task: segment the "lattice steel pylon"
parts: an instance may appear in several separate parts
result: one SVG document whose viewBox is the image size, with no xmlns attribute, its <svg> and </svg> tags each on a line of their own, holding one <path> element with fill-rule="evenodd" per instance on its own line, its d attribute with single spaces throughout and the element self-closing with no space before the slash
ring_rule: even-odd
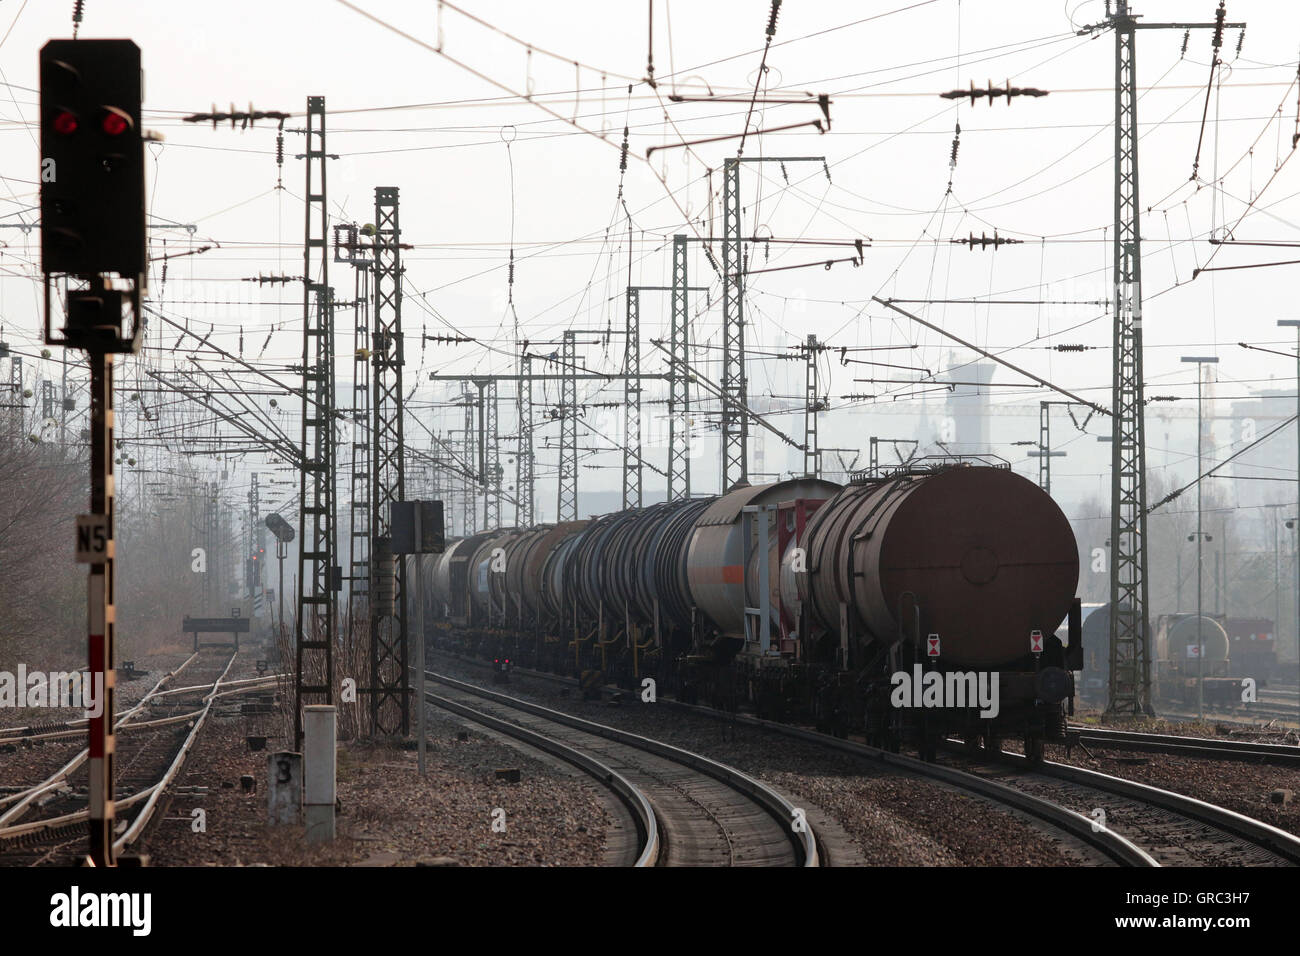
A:
<svg viewBox="0 0 1300 956">
<path fill-rule="evenodd" d="M 521 528 L 531 528 L 535 522 L 535 457 L 533 431 L 532 374 L 532 357 L 525 349 L 520 355 L 517 398 L 518 436 L 516 463 L 516 492 L 517 510 L 516 524 Z"/>
<path fill-rule="evenodd" d="M 317 353 L 304 366 L 304 377 L 312 382 L 304 385 L 303 422 L 304 461 L 300 475 L 300 527 L 304 530 L 299 550 L 297 644 L 295 745 L 300 749 L 302 734 L 302 708 L 310 703 L 329 704 L 333 702 L 333 638 L 336 607 L 333 573 L 336 564 L 334 484 L 332 289 L 326 286 L 313 290 L 314 319 L 305 326 L 305 338 L 317 340 L 307 345 Z"/>
<path fill-rule="evenodd" d="M 348 575 L 349 611 L 348 620 L 349 640 L 355 639 L 356 621 L 366 622 L 362 629 L 368 638 L 369 624 L 368 596 L 370 583 L 371 491 L 372 473 L 370 423 L 370 336 L 369 327 L 371 248 L 362 244 L 359 229 L 355 223 L 335 225 L 334 261 L 354 266 L 353 323 L 354 327 L 352 393 L 349 411 L 351 430 L 349 521 L 349 570 Z"/>
<path fill-rule="evenodd" d="M 824 157 L 802 156 L 737 157 L 725 158 L 724 167 L 722 264 L 723 280 L 723 346 L 721 390 L 721 431 L 722 461 L 721 486 L 723 494 L 735 483 L 748 480 L 748 413 L 743 304 L 746 272 L 742 231 L 739 172 L 742 163 L 775 162 L 781 164 L 800 162 L 826 162 Z"/>
<path fill-rule="evenodd" d="M 371 353 L 373 385 L 371 433 L 373 473 L 371 492 L 371 574 L 370 597 L 371 662 L 370 711 L 373 730 L 379 734 L 408 734 L 410 723 L 409 677 L 407 653 L 407 615 L 404 603 L 406 584 L 405 562 L 393 558 L 390 522 L 390 504 L 405 499 L 402 382 L 403 352 L 399 201 L 398 187 L 375 187 L 373 278 L 374 305 Z"/>
<path fill-rule="evenodd" d="M 1116 292 L 1113 339 L 1113 376 L 1110 616 L 1110 687 L 1109 712 L 1133 714 L 1151 713 L 1148 609 L 1144 420 L 1140 281 L 1141 271 L 1137 153 L 1137 118 L 1135 33 L 1125 0 L 1119 0 L 1116 22 L 1116 76 L 1115 171 L 1113 277 Z"/>
<path fill-rule="evenodd" d="M 464 409 L 462 440 L 462 453 L 466 468 L 472 470 L 478 458 L 475 424 L 475 410 L 477 399 L 468 391 L 466 386 L 462 386 L 462 394 L 461 403 Z M 461 483 L 462 516 L 463 534 L 467 536 L 474 534 L 477 528 L 477 497 L 475 489 L 476 482 L 467 474 Z"/>
<path fill-rule="evenodd" d="M 334 599 L 332 590 L 334 501 L 333 384 L 334 372 L 332 294 L 328 284 L 326 146 L 325 103 L 323 96 L 307 97 L 305 164 L 306 170 L 304 248 L 301 448 L 303 459 L 300 475 L 300 534 L 296 630 L 295 709 L 295 749 L 301 750 L 303 710 L 309 696 L 324 704 L 333 703 L 333 653 Z"/>
<path fill-rule="evenodd" d="M 561 437 L 559 452 L 557 522 L 577 520 L 577 458 L 576 435 L 577 427 L 576 338 L 574 330 L 565 330 L 562 337 L 561 356 L 563 375 L 561 383 L 560 415 Z"/>
<path fill-rule="evenodd" d="M 42 379 L 40 383 L 41 410 L 41 424 L 42 428 L 55 418 L 55 413 L 58 407 L 58 398 L 56 385 L 52 380 Z"/>
<path fill-rule="evenodd" d="M 249 586 L 249 597 L 254 603 L 257 599 L 257 595 L 261 592 L 264 572 L 263 562 L 266 529 L 261 520 L 260 509 L 260 487 L 259 472 L 253 471 L 250 477 L 250 486 L 248 494 L 249 512 L 249 546 L 254 558 L 253 576 Z"/>
<path fill-rule="evenodd" d="M 747 386 L 745 370 L 743 304 L 744 288 L 744 270 L 739 187 L 740 157 L 727 157 L 724 162 L 724 230 L 722 246 L 723 286 L 723 330 L 721 436 L 721 489 L 724 494 L 734 483 L 748 480 L 747 453 L 748 420 L 743 410 L 747 405 Z"/>
<path fill-rule="evenodd" d="M 1245 23 L 1139 23 L 1130 10 L 1128 0 L 1116 0 L 1116 10 L 1101 23 L 1077 31 L 1082 35 L 1104 27 L 1115 31 L 1115 146 L 1113 275 L 1115 308 L 1113 334 L 1111 540 L 1110 589 L 1110 674 L 1108 714 L 1151 714 L 1148 583 L 1142 335 L 1141 260 L 1137 98 L 1136 31 L 1140 29 L 1215 29 L 1219 34 L 1224 27 L 1244 28 Z"/>
<path fill-rule="evenodd" d="M 643 507 L 643 486 L 641 414 L 640 345 L 640 288 L 627 287 L 626 297 L 625 389 L 624 418 L 625 427 L 622 465 L 623 485 L 622 510 Z"/>
<path fill-rule="evenodd" d="M 825 349 L 825 345 L 819 345 L 817 335 L 810 333 L 802 349 L 805 359 L 805 429 L 804 452 L 804 475 L 810 477 L 820 477 L 820 460 L 818 440 L 818 416 L 821 409 L 818 393 L 818 373 L 817 362 L 819 353 Z"/>
<path fill-rule="evenodd" d="M 1051 491 L 1051 483 L 1050 462 L 1051 458 L 1050 423 L 1050 413 L 1051 403 L 1042 400 L 1040 404 L 1040 425 L 1039 450 L 1040 454 L 1039 469 L 1039 486 L 1050 495 Z"/>
<path fill-rule="evenodd" d="M 480 432 L 479 436 L 480 452 L 480 477 L 484 502 L 484 530 L 491 530 L 500 527 L 500 465 L 498 436 L 499 410 L 497 380 L 493 378 L 485 381 L 480 387 Z"/>
<path fill-rule="evenodd" d="M 26 400 L 24 396 L 24 375 L 22 357 L 9 352 L 10 369 L 9 388 L 7 395 L 12 403 L 12 414 L 8 420 L 13 426 L 12 433 L 16 440 L 25 440 L 26 410 Z"/>
<path fill-rule="evenodd" d="M 205 491 L 203 515 L 204 533 L 203 531 L 205 570 L 202 580 L 201 596 L 204 613 L 211 613 L 214 608 L 214 603 L 212 595 L 213 585 L 218 575 L 216 568 L 218 553 L 216 544 L 217 502 L 217 483 L 207 481 L 203 486 Z M 207 562 L 211 562 L 213 570 L 209 574 L 206 569 Z"/>
<path fill-rule="evenodd" d="M 671 304 L 669 403 L 668 432 L 667 501 L 690 498 L 690 407 L 689 378 L 685 371 L 689 366 L 689 337 L 687 236 L 683 234 L 674 235 Z"/>
</svg>

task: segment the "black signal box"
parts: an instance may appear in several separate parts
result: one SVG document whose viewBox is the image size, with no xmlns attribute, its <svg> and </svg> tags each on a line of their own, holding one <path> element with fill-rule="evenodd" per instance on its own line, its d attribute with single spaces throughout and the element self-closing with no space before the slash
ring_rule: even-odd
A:
<svg viewBox="0 0 1300 956">
<path fill-rule="evenodd" d="M 146 269 L 145 172 L 141 111 L 142 83 L 140 50 L 132 40 L 50 40 L 40 51 L 40 81 L 42 266 L 44 273 L 86 277 L 113 273 L 138 283 Z"/>
<path fill-rule="evenodd" d="M 443 501 L 391 501 L 390 522 L 393 554 L 419 554 L 442 553 L 445 548 Z"/>
</svg>

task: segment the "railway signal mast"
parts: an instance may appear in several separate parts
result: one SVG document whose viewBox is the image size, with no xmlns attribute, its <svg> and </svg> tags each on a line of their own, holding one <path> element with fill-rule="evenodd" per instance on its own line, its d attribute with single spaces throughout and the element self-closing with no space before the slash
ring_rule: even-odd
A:
<svg viewBox="0 0 1300 956">
<path fill-rule="evenodd" d="M 141 346 L 140 301 L 147 281 L 143 134 L 141 124 L 142 75 L 140 49 L 130 40 L 51 40 L 40 52 L 42 269 L 44 276 L 44 342 L 86 350 L 90 373 L 91 493 L 90 514 L 77 516 L 76 562 L 88 564 L 88 668 L 92 682 L 102 681 L 104 699 L 101 714 L 89 719 L 89 859 L 96 866 L 114 866 L 115 734 L 115 580 L 113 455 L 114 441 L 113 390 L 115 355 L 137 353 Z M 50 297 L 52 280 L 61 282 L 66 296 L 66 326 L 53 330 Z"/>
<path fill-rule="evenodd" d="M 1154 714 L 1151 703 L 1148 602 L 1141 289 L 1141 266 L 1136 57 L 1136 36 L 1138 29 L 1215 30 L 1215 56 L 1225 27 L 1244 28 L 1244 23 L 1224 23 L 1222 2 L 1216 22 L 1139 23 L 1127 0 L 1117 0 L 1113 13 L 1108 2 L 1106 20 L 1078 30 L 1079 36 L 1109 29 L 1115 32 L 1115 129 L 1113 281 L 1115 302 L 1113 335 L 1111 536 L 1109 657 L 1110 667 L 1108 713 L 1126 715 Z"/>
</svg>

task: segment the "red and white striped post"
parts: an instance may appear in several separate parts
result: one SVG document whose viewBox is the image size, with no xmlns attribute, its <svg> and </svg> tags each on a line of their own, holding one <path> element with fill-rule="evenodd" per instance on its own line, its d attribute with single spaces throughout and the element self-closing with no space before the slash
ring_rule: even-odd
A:
<svg viewBox="0 0 1300 956">
<path fill-rule="evenodd" d="M 115 815 L 115 681 L 114 658 L 115 630 L 114 588 L 115 555 L 114 551 L 113 400 L 113 354 L 93 351 L 88 353 L 91 375 L 91 524 L 103 529 L 102 545 L 98 535 L 92 535 L 94 542 L 88 577 L 88 639 L 91 686 L 95 687 L 102 674 L 103 705 L 98 716 L 89 719 L 89 856 L 94 866 L 115 866 L 113 843 Z"/>
</svg>

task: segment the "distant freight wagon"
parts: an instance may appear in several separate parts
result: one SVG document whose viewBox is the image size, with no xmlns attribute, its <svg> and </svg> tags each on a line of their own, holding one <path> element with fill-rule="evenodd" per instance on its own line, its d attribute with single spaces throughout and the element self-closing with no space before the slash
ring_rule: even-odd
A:
<svg viewBox="0 0 1300 956">
<path fill-rule="evenodd" d="M 1220 614 L 1202 614 L 1201 657 L 1196 636 L 1196 614 L 1184 612 L 1155 617 L 1152 659 L 1153 700 L 1185 706 L 1197 705 L 1199 684 L 1203 682 L 1205 703 L 1231 706 L 1240 702 L 1241 678 L 1252 677 L 1261 688 L 1278 674 L 1274 622 L 1264 618 L 1230 618 Z M 1083 640 L 1083 670 L 1078 683 L 1081 699 L 1095 706 L 1103 706 L 1107 701 L 1109 673 L 1109 604 L 1084 607 Z"/>
</svg>

